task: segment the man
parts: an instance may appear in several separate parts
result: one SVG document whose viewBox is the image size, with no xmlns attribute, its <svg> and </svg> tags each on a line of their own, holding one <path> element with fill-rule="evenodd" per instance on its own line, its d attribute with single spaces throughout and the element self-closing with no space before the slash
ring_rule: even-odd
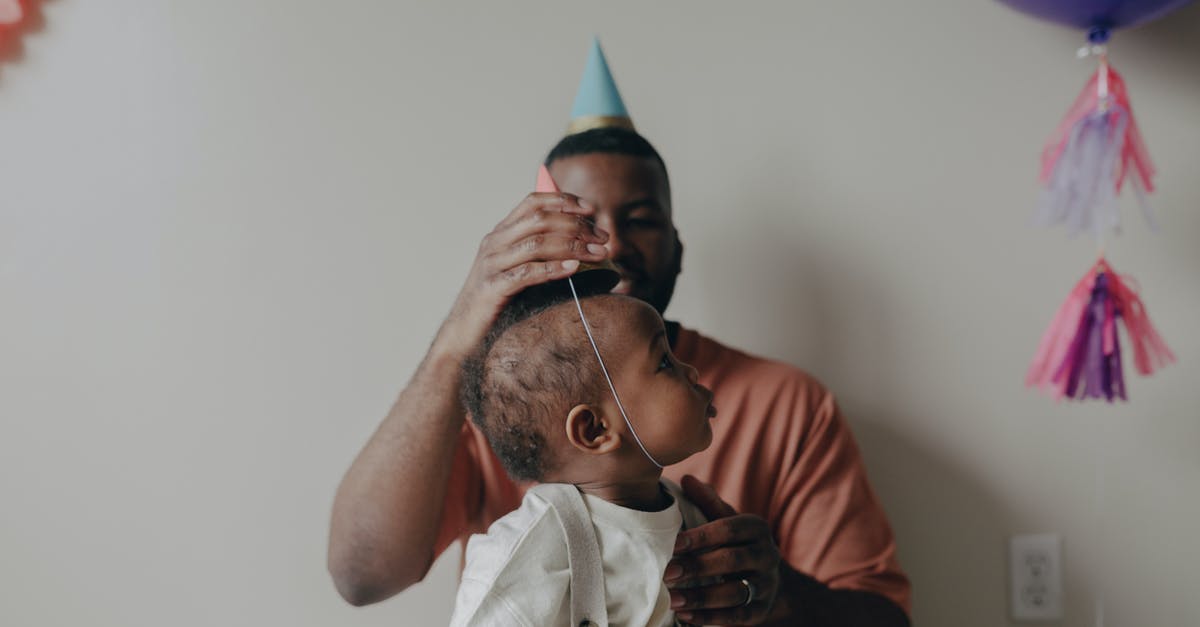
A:
<svg viewBox="0 0 1200 627">
<path fill-rule="evenodd" d="M 666 165 L 653 147 L 634 131 L 596 44 L 572 115 L 577 123 L 597 128 L 567 135 L 545 161 L 562 194 L 531 193 L 484 239 L 462 291 L 412 380 L 347 473 L 334 502 L 328 565 L 340 592 L 351 604 L 362 605 L 382 600 L 421 580 L 437 555 L 453 541 L 482 530 L 519 504 L 525 488 L 510 481 L 480 434 L 469 424 L 457 399 L 461 364 L 483 337 L 507 301 L 524 288 L 573 274 L 581 263 L 612 259 L 623 275 L 614 291 L 638 297 L 664 312 L 681 268 L 683 248 L 674 225 Z M 892 533 L 868 482 L 856 447 L 831 394 L 810 376 L 792 367 L 740 353 L 671 322 L 667 327 L 675 355 L 699 369 L 701 383 L 713 390 L 718 413 L 710 449 L 666 470 L 713 522 L 680 534 L 675 557 L 664 573 L 678 618 L 691 623 L 887 627 L 908 625 L 909 584 L 896 560 Z M 691 588 L 691 582 L 702 579 L 718 583 Z"/>
</svg>

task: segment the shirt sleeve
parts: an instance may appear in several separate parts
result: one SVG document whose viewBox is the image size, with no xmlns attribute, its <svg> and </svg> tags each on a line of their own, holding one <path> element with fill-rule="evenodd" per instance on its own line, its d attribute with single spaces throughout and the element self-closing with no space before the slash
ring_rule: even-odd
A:
<svg viewBox="0 0 1200 627">
<path fill-rule="evenodd" d="M 834 588 L 872 591 L 886 597 L 910 612 L 910 583 L 898 564 L 894 536 L 878 498 L 871 487 L 857 446 L 832 394 L 814 382 L 815 390 L 809 389 L 801 408 L 811 413 L 808 427 L 789 467 L 783 467 L 773 509 L 780 512 L 776 530 L 782 556 L 795 568 Z"/>
<path fill-rule="evenodd" d="M 452 626 L 540 627 L 546 625 L 562 625 L 569 621 L 570 577 L 568 557 L 556 516 L 547 509 L 538 509 L 535 502 L 493 524 L 486 534 L 472 535 L 464 552 L 465 566 L 456 596 Z"/>
</svg>

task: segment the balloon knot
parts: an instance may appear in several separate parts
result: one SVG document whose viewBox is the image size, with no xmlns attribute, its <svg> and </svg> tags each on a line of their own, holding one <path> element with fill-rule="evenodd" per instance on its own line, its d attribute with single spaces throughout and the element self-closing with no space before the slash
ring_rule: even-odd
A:
<svg viewBox="0 0 1200 627">
<path fill-rule="evenodd" d="M 1094 45 L 1100 45 L 1106 43 L 1110 37 L 1110 31 L 1108 27 L 1104 26 L 1093 26 L 1088 33 L 1088 41 Z"/>
</svg>

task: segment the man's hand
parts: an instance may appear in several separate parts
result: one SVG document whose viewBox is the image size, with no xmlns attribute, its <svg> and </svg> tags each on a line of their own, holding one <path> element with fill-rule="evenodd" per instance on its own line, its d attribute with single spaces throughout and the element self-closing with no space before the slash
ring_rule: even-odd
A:
<svg viewBox="0 0 1200 627">
<path fill-rule="evenodd" d="M 712 522 L 680 533 L 676 542 L 674 559 L 668 564 L 664 579 L 671 589 L 671 605 L 679 619 L 690 623 L 710 625 L 755 625 L 763 623 L 770 614 L 779 590 L 781 557 L 765 520 L 758 516 L 738 513 L 718 496 L 712 487 L 689 475 L 683 478 L 682 487 L 686 495 Z M 695 587 L 679 587 L 694 585 L 702 581 L 706 584 Z M 753 590 L 753 598 L 748 598 L 749 590 Z M 749 589 L 742 581 L 750 583 Z"/>
<path fill-rule="evenodd" d="M 604 246 L 610 235 L 596 227 L 590 218 L 594 213 L 594 208 L 581 205 L 577 197 L 563 193 L 531 193 L 483 239 L 466 281 L 440 334 L 441 342 L 455 344 L 449 352 L 466 355 L 484 335 L 511 297 L 530 286 L 566 277 L 575 272 L 580 261 L 598 262 L 606 258 L 608 252 Z"/>
</svg>

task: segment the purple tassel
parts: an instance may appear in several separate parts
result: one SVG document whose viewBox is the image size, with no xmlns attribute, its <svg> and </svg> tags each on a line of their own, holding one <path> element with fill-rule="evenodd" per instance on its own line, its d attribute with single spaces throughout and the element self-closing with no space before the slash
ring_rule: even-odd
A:
<svg viewBox="0 0 1200 627">
<path fill-rule="evenodd" d="M 1077 399 L 1091 398 L 1104 399 L 1111 403 L 1116 399 L 1126 400 L 1119 346 L 1115 333 L 1117 311 L 1109 289 L 1108 275 L 1102 273 L 1097 276 L 1089 304 L 1080 317 L 1078 328 L 1065 358 L 1054 377 L 1056 384 L 1065 381 L 1065 397 Z"/>
<path fill-rule="evenodd" d="M 1111 378 L 1111 392 L 1118 398 L 1123 401 L 1128 401 L 1123 378 L 1123 370 L 1121 361 L 1120 342 L 1115 338 L 1116 328 L 1116 322 L 1115 318 L 1120 316 L 1119 311 L 1114 308 L 1113 319 L 1113 331 L 1114 337 L 1112 342 L 1111 351 L 1106 357 L 1107 363 L 1107 371 Z M 1111 403 L 1112 399 L 1110 396 L 1109 400 Z"/>
<path fill-rule="evenodd" d="M 1089 307 L 1089 326 L 1083 368 L 1084 380 L 1080 398 L 1098 398 L 1107 397 L 1111 403 L 1111 388 L 1106 395 L 1105 386 L 1106 382 L 1105 361 L 1103 353 L 1104 298 L 1106 294 L 1098 293 L 1099 298 L 1094 297 Z"/>
</svg>

